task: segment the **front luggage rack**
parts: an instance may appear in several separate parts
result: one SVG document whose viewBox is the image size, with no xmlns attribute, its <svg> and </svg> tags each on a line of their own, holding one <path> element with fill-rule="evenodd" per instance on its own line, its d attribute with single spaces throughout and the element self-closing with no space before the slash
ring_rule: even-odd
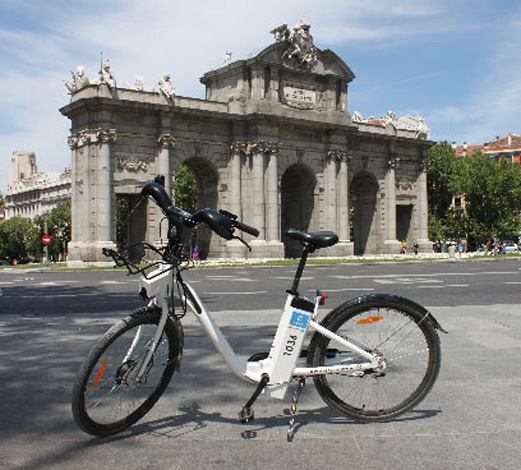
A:
<svg viewBox="0 0 521 470">
<path fill-rule="evenodd" d="M 146 242 L 139 242 L 119 251 L 108 248 L 102 248 L 102 254 L 113 259 L 116 267 L 125 267 L 128 271 L 128 275 L 142 274 L 146 279 L 150 270 L 164 263 L 163 261 L 166 247 L 158 248 Z M 159 255 L 160 259 L 145 261 L 145 256 L 147 253 L 147 249 Z M 139 253 L 138 257 L 133 253 Z"/>
</svg>

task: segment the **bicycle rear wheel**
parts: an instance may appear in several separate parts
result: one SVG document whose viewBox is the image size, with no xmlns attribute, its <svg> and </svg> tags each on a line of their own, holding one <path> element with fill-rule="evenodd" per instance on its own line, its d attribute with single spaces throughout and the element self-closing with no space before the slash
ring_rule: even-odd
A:
<svg viewBox="0 0 521 470">
<path fill-rule="evenodd" d="M 434 323 L 427 311 L 418 305 L 401 297 L 386 295 L 377 295 L 359 298 L 341 305 L 327 315 L 321 325 L 367 351 L 381 353 L 386 364 L 385 371 L 367 371 L 360 373 L 323 375 L 314 377 L 316 389 L 326 403 L 334 410 L 352 419 L 360 421 L 387 421 L 413 408 L 427 395 L 435 382 L 440 368 L 441 354 L 439 338 Z M 315 333 L 310 343 L 307 362 L 311 367 L 368 362 L 321 334 Z"/>
<path fill-rule="evenodd" d="M 150 308 L 143 308 L 120 321 L 107 331 L 97 342 L 84 361 L 75 380 L 72 393 L 72 413 L 79 427 L 86 432 L 98 436 L 104 436 L 114 434 L 132 425 L 144 416 L 158 400 L 171 379 L 175 369 L 179 366 L 183 344 L 183 336 L 181 323 L 170 317 L 166 323 L 163 334 L 141 381 L 136 380 L 136 376 L 148 350 L 160 319 L 160 310 Z"/>
</svg>

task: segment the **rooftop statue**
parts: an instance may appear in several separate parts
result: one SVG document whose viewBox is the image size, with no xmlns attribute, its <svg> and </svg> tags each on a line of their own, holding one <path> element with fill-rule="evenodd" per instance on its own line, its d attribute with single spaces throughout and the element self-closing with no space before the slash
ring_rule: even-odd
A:
<svg viewBox="0 0 521 470">
<path fill-rule="evenodd" d="M 290 28 L 284 23 L 271 31 L 277 42 L 287 41 L 288 46 L 283 55 L 283 59 L 290 60 L 294 58 L 298 61 L 299 65 L 312 66 L 317 62 L 317 49 L 313 43 L 313 38 L 310 32 L 311 24 L 305 20 L 301 20 L 298 24 Z"/>
<path fill-rule="evenodd" d="M 71 94 L 86 86 L 90 85 L 89 78 L 85 74 L 83 66 L 76 66 L 76 72 L 71 71 L 72 78 L 72 82 L 64 81 L 65 85 Z"/>
<path fill-rule="evenodd" d="M 367 122 L 367 120 L 365 120 L 360 112 L 355 110 L 353 115 L 352 120 L 355 122 Z"/>
<path fill-rule="evenodd" d="M 139 75 L 136 75 L 135 80 L 135 87 L 134 85 L 135 90 L 139 91 L 143 91 L 144 85 L 143 77 Z"/>
<path fill-rule="evenodd" d="M 424 118 L 418 115 L 415 117 L 408 115 L 399 117 L 391 110 L 386 113 L 385 116 L 378 118 L 371 117 L 367 118 L 363 118 L 362 114 L 358 111 L 354 111 L 352 119 L 353 123 L 361 123 L 380 126 L 385 128 L 389 128 L 394 131 L 407 131 L 416 133 L 416 138 L 425 140 L 430 138 L 430 132 L 429 128 L 426 124 Z"/>
<path fill-rule="evenodd" d="M 143 78 L 140 74 L 135 76 L 135 81 L 134 85 L 130 84 L 126 82 L 124 84 L 126 88 L 131 89 L 138 91 L 143 91 L 144 89 L 144 83 Z"/>
<path fill-rule="evenodd" d="M 99 73 L 100 75 L 100 83 L 105 83 L 111 89 L 116 87 L 116 81 L 114 73 L 111 70 L 110 64 L 109 60 L 106 60 L 103 65 Z"/>
<path fill-rule="evenodd" d="M 171 81 L 171 77 L 170 74 L 166 74 L 158 83 L 159 87 L 159 92 L 162 94 L 169 100 L 175 97 L 176 92 Z"/>
</svg>

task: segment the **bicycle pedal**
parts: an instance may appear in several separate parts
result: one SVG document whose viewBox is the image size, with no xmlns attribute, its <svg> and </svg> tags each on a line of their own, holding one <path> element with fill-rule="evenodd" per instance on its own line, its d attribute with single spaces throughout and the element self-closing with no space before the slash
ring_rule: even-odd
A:
<svg viewBox="0 0 521 470">
<path fill-rule="evenodd" d="M 239 413 L 239 419 L 241 423 L 246 424 L 254 420 L 254 412 L 252 408 L 247 407 L 243 407 Z"/>
</svg>

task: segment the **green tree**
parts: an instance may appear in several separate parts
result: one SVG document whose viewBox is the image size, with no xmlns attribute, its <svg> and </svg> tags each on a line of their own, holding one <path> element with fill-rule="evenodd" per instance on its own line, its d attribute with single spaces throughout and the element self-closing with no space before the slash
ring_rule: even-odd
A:
<svg viewBox="0 0 521 470">
<path fill-rule="evenodd" d="M 128 232 L 129 216 L 131 211 L 131 207 L 130 198 L 123 195 L 116 197 L 115 204 L 116 230 L 116 242 L 117 246 L 121 249 L 125 248 L 128 244 L 128 238 L 129 234 Z"/>
<path fill-rule="evenodd" d="M 192 214 L 198 209 L 197 205 L 198 185 L 196 174 L 186 165 L 182 164 L 177 171 L 174 186 L 174 204 L 178 207 Z M 199 228 L 195 228 L 192 232 L 190 243 L 185 248 L 187 252 L 191 252 L 193 248 L 197 246 L 198 235 L 201 233 Z"/>
<path fill-rule="evenodd" d="M 48 230 L 49 230 L 54 243 L 53 247 L 54 255 L 58 254 L 63 256 L 67 251 L 67 246 L 71 238 L 71 201 L 67 201 L 62 203 L 52 210 L 49 216 Z"/>
<path fill-rule="evenodd" d="M 460 185 L 461 179 L 460 162 L 452 146 L 445 141 L 431 148 L 428 152 L 428 164 L 427 181 L 429 205 L 429 234 L 432 240 L 438 240 L 448 238 L 454 238 L 464 236 L 464 222 L 462 219 L 462 214 L 459 209 L 452 206 L 454 196 L 461 195 L 461 189 Z"/>
<path fill-rule="evenodd" d="M 176 173 L 174 188 L 175 205 L 180 208 L 192 213 L 197 209 L 197 198 L 198 188 L 196 175 L 189 167 L 183 164 L 181 165 Z"/>
<path fill-rule="evenodd" d="M 14 217 L 0 223 L 0 258 L 5 259 L 12 263 L 16 260 L 18 262 L 27 262 L 34 255 L 33 251 L 36 243 L 39 237 L 39 233 L 38 229 L 30 219 L 19 217 Z"/>
<path fill-rule="evenodd" d="M 521 228 L 519 210 L 521 206 L 521 168 L 515 164 L 509 164 L 503 161 L 496 163 L 488 156 L 481 152 L 462 159 L 460 185 L 462 192 L 465 196 L 467 217 L 466 224 L 466 229 L 471 236 L 482 242 L 488 237 L 495 235 L 501 238 L 508 238 L 517 237 Z"/>
<path fill-rule="evenodd" d="M 51 236 L 51 243 L 48 249 L 50 258 L 55 260 L 62 259 L 67 250 L 67 245 L 71 237 L 71 206 L 69 200 L 52 209 L 50 213 L 35 217 L 33 222 L 37 229 L 40 237 L 31 244 L 31 250 L 37 257 L 41 257 L 43 253 L 44 249 L 41 243 L 41 237 L 45 234 Z"/>
</svg>

